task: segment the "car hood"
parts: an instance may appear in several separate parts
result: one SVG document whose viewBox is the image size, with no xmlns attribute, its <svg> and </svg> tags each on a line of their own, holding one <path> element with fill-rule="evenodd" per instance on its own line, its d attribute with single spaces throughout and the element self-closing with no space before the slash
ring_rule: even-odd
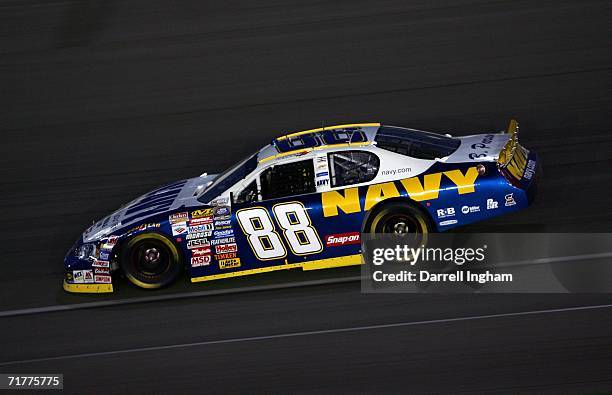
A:
<svg viewBox="0 0 612 395">
<path fill-rule="evenodd" d="M 481 134 L 468 136 L 458 137 L 461 143 L 457 150 L 445 159 L 444 161 L 448 163 L 481 162 L 486 161 L 495 161 L 498 157 L 500 152 L 509 138 L 509 134 L 503 133 L 490 133 L 488 134 Z"/>
<path fill-rule="evenodd" d="M 101 220 L 96 222 L 85 231 L 82 236 L 84 242 L 88 242 L 95 241 L 107 236 L 120 229 L 131 225 L 141 223 L 144 219 L 172 211 L 184 206 L 196 206 L 201 204 L 197 201 L 197 197 L 202 190 L 213 181 L 217 175 L 207 175 L 205 174 L 199 177 L 178 181 L 158 188 L 130 202 Z"/>
</svg>

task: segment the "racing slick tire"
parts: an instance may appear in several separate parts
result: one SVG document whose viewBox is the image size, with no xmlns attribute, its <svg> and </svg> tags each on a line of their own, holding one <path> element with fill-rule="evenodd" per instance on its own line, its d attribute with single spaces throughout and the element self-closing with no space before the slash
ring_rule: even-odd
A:
<svg viewBox="0 0 612 395">
<path fill-rule="evenodd" d="M 123 273 L 131 283 L 139 287 L 147 289 L 155 289 L 164 287 L 174 282 L 181 272 L 182 266 L 181 254 L 175 244 L 165 236 L 158 233 L 144 233 L 133 237 L 127 241 L 122 249 L 120 256 L 120 266 Z"/>
<path fill-rule="evenodd" d="M 367 218 L 364 228 L 364 233 L 388 233 L 400 235 L 415 234 L 420 234 L 425 235 L 431 232 L 433 229 L 430 218 L 417 207 L 410 203 L 395 201 L 396 202 L 382 203 L 379 207 L 375 207 L 373 212 Z"/>
<path fill-rule="evenodd" d="M 398 200 L 391 202 L 383 202 L 374 207 L 365 220 L 362 233 L 366 234 L 362 241 L 362 253 L 366 262 L 373 262 L 373 251 L 380 248 L 389 248 L 397 242 L 415 248 L 428 244 L 428 234 L 434 230 L 429 216 L 411 202 Z M 371 286 L 375 289 L 387 286 L 374 282 Z M 426 288 L 419 282 L 415 283 L 418 289 Z M 374 266 L 368 265 L 369 270 L 375 270 Z"/>
</svg>

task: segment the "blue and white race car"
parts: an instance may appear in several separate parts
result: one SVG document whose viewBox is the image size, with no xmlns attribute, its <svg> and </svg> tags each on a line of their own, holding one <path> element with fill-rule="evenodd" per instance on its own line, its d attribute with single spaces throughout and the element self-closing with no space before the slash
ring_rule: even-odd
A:
<svg viewBox="0 0 612 395">
<path fill-rule="evenodd" d="M 276 139 L 251 156 L 219 175 L 202 175 L 158 188 L 131 202 L 88 228 L 65 257 L 64 290 L 71 292 L 101 293 L 113 291 L 113 274 L 120 271 L 136 286 L 151 289 L 169 285 L 185 270 L 193 283 L 286 269 L 310 270 L 362 264 L 361 233 L 421 234 L 449 229 L 526 208 L 534 198 L 539 170 L 537 155 L 518 144 L 518 124 L 512 120 L 507 131 L 457 137 L 375 123 L 339 125 L 287 134 Z"/>
</svg>

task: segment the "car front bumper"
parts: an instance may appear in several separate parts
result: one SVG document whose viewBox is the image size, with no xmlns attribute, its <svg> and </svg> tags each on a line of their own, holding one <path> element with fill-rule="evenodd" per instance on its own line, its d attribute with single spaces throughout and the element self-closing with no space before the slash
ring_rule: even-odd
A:
<svg viewBox="0 0 612 395">
<path fill-rule="evenodd" d="M 69 251 L 64 258 L 64 265 L 65 273 L 63 283 L 63 288 L 66 292 L 75 293 L 111 293 L 114 291 L 112 275 L 111 261 L 102 261 L 98 259 L 98 253 L 93 256 L 86 258 L 80 258 L 75 255 L 75 251 L 83 242 L 79 240 Z"/>
<path fill-rule="evenodd" d="M 97 283 L 89 284 L 75 283 L 71 283 L 64 279 L 63 285 L 63 289 L 68 292 L 75 293 L 111 293 L 114 291 L 112 283 L 110 284 L 95 284 Z"/>
</svg>

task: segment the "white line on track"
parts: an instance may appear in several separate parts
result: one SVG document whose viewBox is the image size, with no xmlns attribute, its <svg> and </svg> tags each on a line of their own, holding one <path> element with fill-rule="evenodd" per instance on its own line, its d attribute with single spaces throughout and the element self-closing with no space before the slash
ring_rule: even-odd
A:
<svg viewBox="0 0 612 395">
<path fill-rule="evenodd" d="M 0 318 L 46 313 L 105 307 L 134 304 L 174 300 L 208 296 L 232 294 L 283 289 L 296 288 L 300 287 L 356 282 L 360 280 L 360 276 L 314 280 L 277 284 L 273 284 L 214 290 L 187 292 L 121 299 L 108 300 L 96 302 L 92 302 L 57 305 L 29 308 L 12 310 L 0 311 Z"/>
<path fill-rule="evenodd" d="M 424 325 L 433 324 L 460 322 L 500 318 L 526 316 L 544 314 L 603 309 L 612 308 L 612 304 L 606 304 L 604 305 L 595 305 L 517 312 L 461 317 L 395 323 L 320 330 L 311 331 L 295 332 L 271 335 L 236 338 L 158 346 L 135 348 L 111 351 L 64 355 L 60 356 L 0 362 L 0 366 L 6 366 L 42 362 L 117 355 L 151 351 L 160 351 L 214 345 L 267 340 L 329 334 L 344 333 Z"/>
<path fill-rule="evenodd" d="M 0 311 L 0 318 L 27 315 L 75 310 L 153 302 L 174 300 L 208 296 L 232 294 L 261 291 L 295 288 L 309 286 L 323 285 L 358 281 L 363 278 L 359 276 L 347 277 L 286 283 L 215 290 L 177 293 L 133 298 L 108 300 L 104 301 L 68 304 Z M 608 257 L 612 257 L 612 252 L 604 252 L 606 253 L 587 254 L 583 255 L 554 257 L 512 262 L 505 262 L 494 266 L 499 267 L 503 267 L 519 265 L 532 265 L 547 264 L 577 260 L 584 260 L 599 259 Z"/>
</svg>

